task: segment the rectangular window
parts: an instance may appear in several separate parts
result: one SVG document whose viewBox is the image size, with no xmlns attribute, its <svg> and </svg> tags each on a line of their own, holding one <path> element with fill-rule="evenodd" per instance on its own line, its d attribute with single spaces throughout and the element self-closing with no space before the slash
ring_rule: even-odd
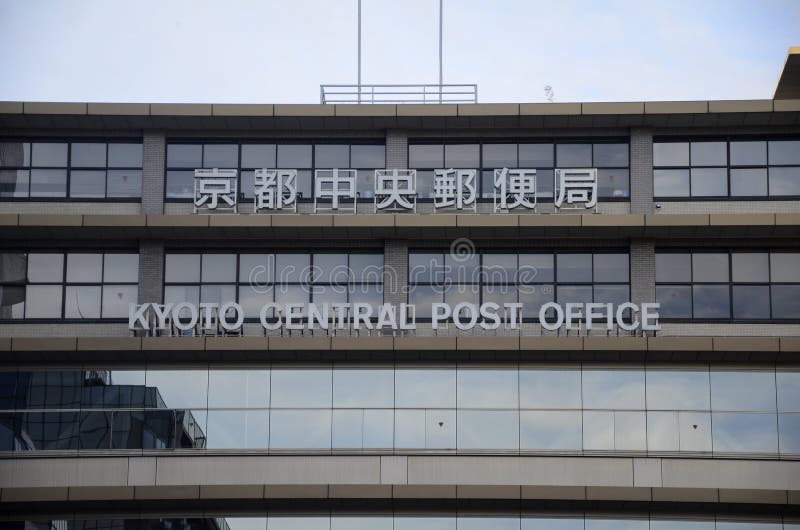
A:
<svg viewBox="0 0 800 530">
<path fill-rule="evenodd" d="M 138 253 L 31 252 L 0 252 L 0 319 L 127 319 L 129 303 L 136 303 L 138 296 Z"/>
<path fill-rule="evenodd" d="M 800 141 L 787 139 L 763 140 L 732 137 L 728 139 L 700 139 L 689 141 L 677 141 L 665 138 L 655 140 L 653 146 L 654 197 L 658 199 L 683 198 L 772 198 L 800 197 L 800 156 L 797 151 Z"/>
<path fill-rule="evenodd" d="M 598 197 L 604 199 L 627 199 L 629 195 L 629 143 L 613 142 L 584 143 L 555 141 L 538 143 L 521 143 L 499 142 L 429 144 L 411 142 L 408 147 L 409 168 L 417 169 L 417 183 L 418 197 L 422 199 L 433 199 L 434 170 L 452 168 L 477 169 L 476 186 L 482 199 L 490 201 L 494 194 L 494 169 L 510 168 L 537 169 L 536 188 L 538 197 L 553 197 L 555 168 L 598 168 Z"/>
<path fill-rule="evenodd" d="M 109 143 L 85 141 L 59 142 L 16 142 L 2 141 L 0 145 L 0 198 L 45 198 L 99 200 L 108 199 L 139 199 L 141 195 L 142 167 L 142 144 L 122 141 Z"/>
<path fill-rule="evenodd" d="M 383 302 L 383 255 L 374 253 L 264 253 L 255 251 L 244 253 L 220 252 L 206 253 L 168 252 L 165 257 L 164 302 L 218 303 L 237 302 L 242 306 L 247 320 L 259 321 L 261 308 L 267 303 L 347 303 L 360 302 L 378 305 Z M 335 313 L 330 311 L 328 319 L 333 320 Z"/>
<path fill-rule="evenodd" d="M 481 252 L 466 260 L 458 261 L 446 254 L 423 252 L 409 252 L 409 303 L 416 305 L 417 317 L 422 320 L 430 318 L 430 303 L 443 302 L 453 305 L 464 301 L 478 304 L 494 302 L 501 306 L 500 317 L 505 318 L 503 303 L 522 303 L 522 317 L 527 321 L 537 321 L 541 305 L 550 302 L 605 302 L 620 303 L 629 300 L 629 259 L 627 253 L 542 252 L 509 253 Z"/>
<path fill-rule="evenodd" d="M 731 321 L 769 321 L 792 320 L 800 318 L 800 255 L 795 252 L 779 252 L 726 251 L 722 252 L 656 252 L 656 300 L 661 304 L 660 317 L 668 319 L 697 319 Z"/>
<path fill-rule="evenodd" d="M 316 142 L 300 143 L 226 143 L 222 142 L 196 143 L 176 141 L 167 145 L 165 197 L 170 200 L 192 199 L 194 195 L 194 170 L 203 168 L 236 169 L 239 180 L 238 187 L 241 200 L 254 198 L 254 177 L 256 169 L 298 169 L 296 186 L 299 200 L 313 200 L 313 180 L 316 169 L 357 169 L 357 190 L 359 199 L 372 200 L 374 189 L 374 170 L 385 168 L 385 145 L 370 143 L 320 143 Z"/>
</svg>

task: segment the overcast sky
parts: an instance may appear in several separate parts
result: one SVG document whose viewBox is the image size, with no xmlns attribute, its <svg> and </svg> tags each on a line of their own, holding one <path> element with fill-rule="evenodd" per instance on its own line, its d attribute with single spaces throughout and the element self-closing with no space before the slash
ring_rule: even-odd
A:
<svg viewBox="0 0 800 530">
<path fill-rule="evenodd" d="M 357 0 L 0 0 L 0 100 L 61 101 L 318 103 L 320 84 L 355 84 L 357 73 Z M 556 101 L 614 101 L 770 98 L 789 46 L 800 45 L 800 0 L 695 0 L 634 1 L 444 0 L 444 83 L 478 83 L 480 102 L 544 102 L 544 85 L 552 85 Z M 363 83 L 436 83 L 438 78 L 438 0 L 363 0 Z"/>
</svg>

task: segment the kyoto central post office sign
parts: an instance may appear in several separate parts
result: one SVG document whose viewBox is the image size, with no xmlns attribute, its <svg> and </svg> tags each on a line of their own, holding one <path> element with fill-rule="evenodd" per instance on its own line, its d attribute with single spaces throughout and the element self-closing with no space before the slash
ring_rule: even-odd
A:
<svg viewBox="0 0 800 530">
<path fill-rule="evenodd" d="M 254 174 L 253 199 L 253 212 L 297 211 L 298 189 L 297 183 L 298 173 L 297 169 L 257 169 Z M 194 182 L 194 213 L 202 211 L 238 211 L 238 173 L 236 169 L 195 169 Z M 434 171 L 433 189 L 433 203 L 435 211 L 476 211 L 478 191 L 476 169 L 438 169 Z M 356 170 L 348 169 L 315 170 L 313 199 L 315 213 L 322 211 L 339 211 L 355 214 L 358 195 Z M 397 169 L 375 170 L 373 195 L 375 212 L 388 211 L 393 212 L 416 211 L 417 197 L 417 170 Z M 499 213 L 520 209 L 535 210 L 537 202 L 536 169 L 494 169 L 493 186 L 494 212 Z M 597 207 L 597 168 L 581 169 L 555 169 L 555 208 L 590 209 Z"/>
<path fill-rule="evenodd" d="M 349 323 L 356 329 L 417 330 L 415 305 L 384 303 L 377 306 L 366 303 L 307 303 L 283 304 L 268 302 L 261 307 L 259 319 L 264 329 L 272 331 L 283 328 L 291 330 L 312 329 L 345 329 Z M 615 324 L 622 330 L 633 331 L 640 328 L 644 331 L 659 331 L 659 303 L 643 303 L 639 305 L 629 302 L 619 304 L 605 303 L 571 303 L 561 304 L 550 302 L 541 306 L 538 315 L 539 324 L 546 330 L 571 329 L 583 323 L 588 330 L 594 326 L 611 330 Z M 238 303 L 230 302 L 221 304 L 180 302 L 164 304 L 150 303 L 129 305 L 129 329 L 168 329 L 171 325 L 182 331 L 194 330 L 198 325 L 204 329 L 215 329 L 217 324 L 226 331 L 236 331 L 244 324 L 244 311 Z M 496 330 L 502 325 L 508 330 L 518 329 L 522 321 L 523 303 L 505 303 L 501 305 L 493 302 L 478 304 L 462 302 L 452 306 L 446 303 L 432 303 L 431 308 L 431 326 L 434 331 L 451 320 L 459 330 L 470 330 L 477 326 L 485 330 Z"/>
</svg>

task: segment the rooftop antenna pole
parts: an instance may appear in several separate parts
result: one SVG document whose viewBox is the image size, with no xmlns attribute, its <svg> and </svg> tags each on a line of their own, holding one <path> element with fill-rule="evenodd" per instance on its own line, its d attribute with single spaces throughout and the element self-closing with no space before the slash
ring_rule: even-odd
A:
<svg viewBox="0 0 800 530">
<path fill-rule="evenodd" d="M 442 43 L 443 21 L 443 0 L 439 0 L 439 103 L 442 104 L 443 73 L 442 66 Z"/>
<path fill-rule="evenodd" d="M 361 101 L 361 25 L 361 0 L 358 0 L 358 40 L 358 78 L 357 82 L 358 86 L 358 103 L 362 102 Z"/>
</svg>

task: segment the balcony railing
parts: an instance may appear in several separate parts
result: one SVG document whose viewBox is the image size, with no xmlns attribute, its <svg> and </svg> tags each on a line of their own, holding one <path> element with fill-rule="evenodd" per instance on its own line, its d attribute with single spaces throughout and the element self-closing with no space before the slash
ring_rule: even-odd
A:
<svg viewBox="0 0 800 530">
<path fill-rule="evenodd" d="M 320 85 L 320 103 L 325 104 L 405 104 L 478 103 L 477 84 L 449 84 L 443 85 L 433 84 L 378 85 Z"/>
</svg>

